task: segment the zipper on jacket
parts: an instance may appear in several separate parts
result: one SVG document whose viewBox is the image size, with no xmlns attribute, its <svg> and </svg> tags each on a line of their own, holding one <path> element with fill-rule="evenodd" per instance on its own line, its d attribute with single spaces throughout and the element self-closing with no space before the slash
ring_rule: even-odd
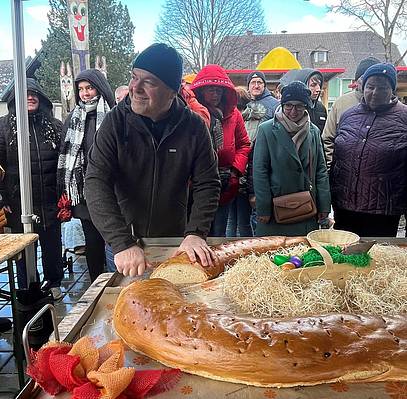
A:
<svg viewBox="0 0 407 399">
<path fill-rule="evenodd" d="M 154 138 L 152 134 L 151 133 L 151 138 L 154 151 L 154 161 L 153 178 L 153 182 L 151 190 L 151 197 L 149 215 L 148 223 L 147 228 L 147 235 L 145 236 L 149 237 L 150 235 L 150 231 L 153 214 L 154 205 L 155 199 L 155 189 L 157 170 L 157 153 L 158 147 L 156 146 Z"/>
<path fill-rule="evenodd" d="M 41 192 L 41 205 L 40 203 L 42 218 L 42 225 L 44 230 L 46 230 L 46 226 L 45 213 L 43 206 L 44 202 L 44 187 L 42 166 L 42 162 L 39 145 L 37 137 L 36 129 L 35 128 L 35 124 L 32 122 L 34 137 L 36 145 L 38 159 L 39 167 L 40 181 L 41 189 L 40 194 Z"/>
</svg>

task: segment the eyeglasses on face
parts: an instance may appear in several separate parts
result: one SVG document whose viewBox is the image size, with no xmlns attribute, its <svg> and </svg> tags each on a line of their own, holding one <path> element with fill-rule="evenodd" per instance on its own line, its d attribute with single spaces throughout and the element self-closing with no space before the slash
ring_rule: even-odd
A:
<svg viewBox="0 0 407 399">
<path fill-rule="evenodd" d="M 256 81 L 252 80 L 251 82 L 250 80 L 250 86 L 263 86 L 264 84 L 265 83 L 261 80 Z"/>
<path fill-rule="evenodd" d="M 296 111 L 300 111 L 299 112 L 305 111 L 306 107 L 305 105 L 301 104 L 295 104 L 287 103 L 283 105 L 283 106 L 285 110 L 290 111 L 294 109 L 295 107 Z"/>
</svg>

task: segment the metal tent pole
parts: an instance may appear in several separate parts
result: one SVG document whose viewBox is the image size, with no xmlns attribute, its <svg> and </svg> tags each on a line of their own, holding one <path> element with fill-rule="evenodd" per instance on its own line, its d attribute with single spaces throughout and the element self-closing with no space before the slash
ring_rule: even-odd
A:
<svg viewBox="0 0 407 399">
<path fill-rule="evenodd" d="M 32 233 L 34 216 L 33 213 L 30 153 L 28 116 L 27 105 L 27 94 L 26 73 L 25 58 L 24 37 L 23 14 L 22 0 L 10 0 L 12 9 L 13 58 L 14 78 L 14 82 L 17 130 L 18 153 L 19 165 L 19 173 L 21 200 L 21 208 L 22 212 L 21 219 L 25 233 Z M 27 288 L 31 282 L 36 281 L 36 261 L 34 243 L 25 249 L 26 258 L 27 280 Z"/>
</svg>

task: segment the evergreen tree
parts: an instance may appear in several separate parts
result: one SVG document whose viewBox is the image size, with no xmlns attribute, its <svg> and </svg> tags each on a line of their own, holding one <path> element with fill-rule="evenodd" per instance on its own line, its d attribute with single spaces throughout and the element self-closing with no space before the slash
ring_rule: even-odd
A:
<svg viewBox="0 0 407 399">
<path fill-rule="evenodd" d="M 106 57 L 107 65 L 107 74 L 108 80 L 113 90 L 117 87 L 127 83 L 130 77 L 129 73 L 131 61 L 134 57 L 134 45 L 133 40 L 134 26 L 131 21 L 127 7 L 122 5 L 120 1 L 114 0 L 88 0 L 89 14 L 89 34 L 90 66 L 94 67 L 95 59 L 97 55 Z M 42 65 L 36 72 L 36 76 L 44 89 L 52 100 L 60 101 L 59 69 L 61 61 L 68 61 L 72 64 L 70 35 L 66 0 L 48 0 L 51 8 L 48 17 L 50 26 L 46 40 L 42 41 L 42 49 L 39 56 Z"/>
</svg>

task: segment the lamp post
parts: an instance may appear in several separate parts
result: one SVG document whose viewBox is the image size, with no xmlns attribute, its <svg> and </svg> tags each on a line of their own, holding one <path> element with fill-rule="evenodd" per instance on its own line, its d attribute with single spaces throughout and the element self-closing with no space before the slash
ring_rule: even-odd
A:
<svg viewBox="0 0 407 399">
<path fill-rule="evenodd" d="M 26 68 L 25 63 L 24 32 L 23 19 L 22 0 L 11 0 L 12 16 L 13 54 L 14 84 L 16 113 L 17 133 L 18 150 L 19 171 L 21 202 L 21 221 L 23 225 L 24 233 L 33 233 L 33 221 L 37 218 L 33 214 L 31 172 L 29 133 L 27 102 Z M 29 287 L 30 283 L 36 281 L 36 271 L 35 252 L 34 243 L 25 249 L 27 277 L 27 287 Z"/>
</svg>

